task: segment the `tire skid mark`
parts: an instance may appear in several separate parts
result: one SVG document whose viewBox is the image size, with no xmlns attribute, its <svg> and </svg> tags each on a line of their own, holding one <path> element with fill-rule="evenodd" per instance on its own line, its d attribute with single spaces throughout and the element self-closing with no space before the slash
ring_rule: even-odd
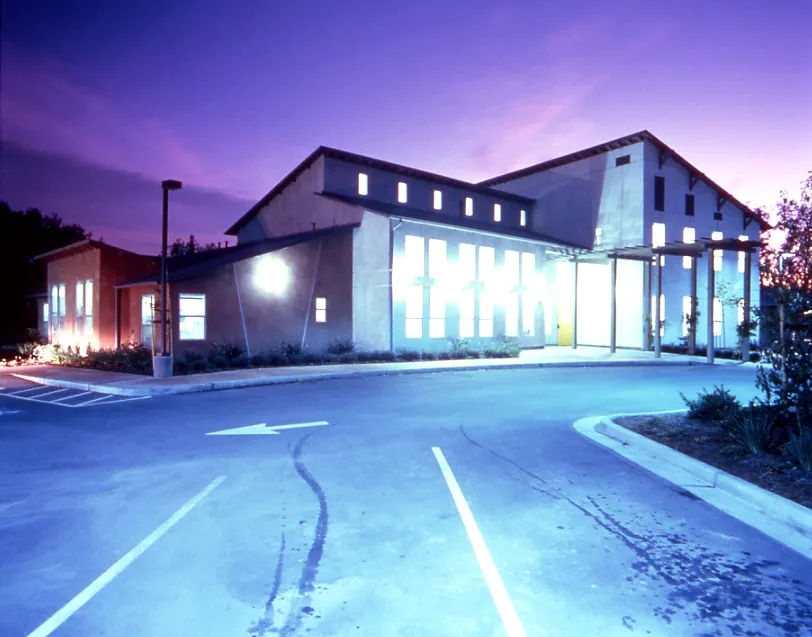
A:
<svg viewBox="0 0 812 637">
<path fill-rule="evenodd" d="M 318 482 L 309 471 L 302 460 L 302 452 L 305 444 L 311 434 L 302 437 L 292 451 L 294 466 L 298 474 L 310 488 L 316 496 L 319 503 L 319 515 L 316 523 L 314 537 L 298 583 L 298 598 L 292 606 L 286 621 L 279 633 L 282 637 L 289 637 L 294 634 L 301 624 L 303 608 L 310 608 L 311 597 L 314 590 L 314 584 L 323 555 L 329 521 L 327 501 L 323 490 Z"/>
<path fill-rule="evenodd" d="M 254 626 L 249 629 L 249 632 L 255 633 L 256 637 L 261 637 L 273 631 L 274 615 L 274 610 L 273 606 L 280 589 L 284 562 L 284 553 L 286 545 L 286 541 L 284 531 L 281 535 L 281 545 L 279 550 L 272 588 L 268 599 L 264 608 L 264 615 Z"/>
</svg>

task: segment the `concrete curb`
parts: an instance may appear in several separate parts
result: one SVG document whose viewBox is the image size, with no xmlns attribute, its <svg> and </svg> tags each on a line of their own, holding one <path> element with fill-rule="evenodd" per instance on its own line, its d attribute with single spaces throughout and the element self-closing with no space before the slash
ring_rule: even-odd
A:
<svg viewBox="0 0 812 637">
<path fill-rule="evenodd" d="M 684 413 L 686 409 L 642 414 L 620 414 L 582 419 L 573 424 L 578 432 L 661 477 L 701 498 L 707 502 L 812 560 L 812 510 L 705 463 L 690 457 L 614 423 L 612 419 L 625 416 L 654 415 L 672 413 Z"/>
<path fill-rule="evenodd" d="M 704 362 L 673 360 L 653 360 L 627 361 L 572 361 L 508 364 L 473 365 L 460 367 L 439 366 L 431 367 L 405 368 L 410 363 L 396 363 L 405 367 L 401 369 L 380 369 L 318 373 L 310 374 L 227 380 L 203 383 L 180 383 L 172 385 L 144 387 L 132 386 L 146 381 L 149 377 L 143 377 L 119 382 L 129 384 L 125 387 L 114 384 L 98 384 L 44 377 L 28 374 L 11 373 L 15 377 L 39 384 L 58 387 L 71 388 L 123 396 L 160 396 L 293 383 L 335 379 L 429 373 L 521 369 L 556 368 L 622 367 L 637 366 L 646 367 L 707 365 Z"/>
</svg>

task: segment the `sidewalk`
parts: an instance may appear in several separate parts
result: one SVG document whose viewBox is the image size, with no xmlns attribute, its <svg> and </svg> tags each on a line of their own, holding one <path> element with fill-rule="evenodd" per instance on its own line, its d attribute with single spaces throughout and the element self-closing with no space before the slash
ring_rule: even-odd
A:
<svg viewBox="0 0 812 637">
<path fill-rule="evenodd" d="M 19 378 L 42 384 L 126 396 L 155 396 L 340 378 L 451 371 L 557 367 L 648 366 L 706 365 L 704 357 L 692 357 L 674 354 L 663 354 L 661 359 L 655 359 L 652 353 L 638 350 L 619 350 L 613 355 L 605 348 L 583 346 L 576 348 L 552 346 L 544 349 L 522 351 L 519 359 L 477 359 L 388 363 L 374 363 L 247 369 L 180 376 L 164 379 L 88 369 L 46 365 L 11 368 L 5 371 Z M 717 361 L 721 364 L 742 364 L 737 361 Z"/>
</svg>

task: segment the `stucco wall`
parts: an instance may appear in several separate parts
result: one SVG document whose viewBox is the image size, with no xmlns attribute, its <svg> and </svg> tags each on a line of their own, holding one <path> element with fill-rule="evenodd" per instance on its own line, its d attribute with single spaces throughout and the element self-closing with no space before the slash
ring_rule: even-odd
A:
<svg viewBox="0 0 812 637">
<path fill-rule="evenodd" d="M 66 284 L 66 294 L 65 323 L 63 331 L 56 333 L 52 332 L 50 341 L 64 346 L 85 347 L 89 345 L 95 348 L 113 346 L 113 334 L 110 330 L 111 325 L 100 321 L 104 315 L 99 313 L 99 299 L 102 292 L 100 282 L 100 249 L 91 247 L 76 253 L 51 260 L 47 265 L 47 282 L 48 302 L 51 303 L 51 290 L 53 285 Z M 94 307 L 93 312 L 93 333 L 89 337 L 85 334 L 78 335 L 76 321 L 76 287 L 77 281 L 93 280 Z"/>
<path fill-rule="evenodd" d="M 526 209 L 528 224 L 533 211 L 528 204 L 514 201 L 508 198 L 488 194 L 475 189 L 466 189 L 435 181 L 413 177 L 368 166 L 327 158 L 325 162 L 324 181 L 324 192 L 353 197 L 360 197 L 357 189 L 359 172 L 368 174 L 368 194 L 364 198 L 390 205 L 401 205 L 438 215 L 439 219 L 451 217 L 455 219 L 464 216 L 464 201 L 467 196 L 473 199 L 473 215 L 466 219 L 493 223 L 496 231 L 501 227 L 520 227 L 520 210 Z M 407 203 L 398 203 L 398 182 L 407 183 Z M 442 193 L 442 208 L 436 211 L 433 206 L 435 189 Z M 501 222 L 494 222 L 494 204 L 501 205 Z"/>
<path fill-rule="evenodd" d="M 601 247 L 631 245 L 639 245 L 643 239 L 642 208 L 644 151 L 643 144 L 636 144 L 499 184 L 493 187 L 536 199 L 532 228 L 555 239 L 591 248 L 595 245 L 595 227 L 602 227 Z M 630 164 L 615 166 L 616 157 L 630 155 Z"/>
<path fill-rule="evenodd" d="M 735 238 L 746 234 L 750 240 L 758 240 L 760 231 L 755 220 L 744 229 L 745 215 L 740 209 L 729 203 L 722 204 L 723 220 L 715 221 L 712 214 L 717 211 L 717 192 L 701 180 L 690 190 L 688 171 L 672 159 L 666 159 L 662 168 L 659 167 L 659 152 L 654 145 L 646 142 L 645 146 L 644 209 L 646 234 L 645 243 L 650 245 L 652 238 L 652 224 L 658 221 L 666 224 L 666 243 L 682 241 L 683 227 L 694 227 L 697 239 L 711 237 L 712 232 L 720 230 L 725 238 Z M 666 257 L 663 272 L 663 293 L 665 297 L 666 328 L 663 338 L 664 343 L 678 343 L 682 332 L 682 297 L 690 295 L 690 270 L 683 268 L 682 257 Z M 738 252 L 724 252 L 722 270 L 716 273 L 717 297 L 725 285 L 731 296 L 743 297 L 743 274 L 738 272 Z M 699 319 L 697 329 L 697 342 L 704 345 L 707 341 L 707 322 L 709 314 L 707 306 L 707 270 L 709 259 L 702 257 L 698 264 L 698 297 Z M 716 338 L 716 347 L 736 347 L 737 311 L 735 307 L 723 307 L 724 333 Z M 756 309 L 760 303 L 758 256 L 753 255 L 751 271 L 751 306 Z M 657 175 L 665 177 L 665 212 L 654 211 L 654 179 Z M 695 213 L 693 217 L 685 215 L 685 196 L 688 192 L 695 195 Z M 655 280 L 653 270 L 652 275 L 653 287 Z"/>
<path fill-rule="evenodd" d="M 331 339 L 352 339 L 352 232 L 346 232 L 301 244 L 218 268 L 203 276 L 174 283 L 172 287 L 173 317 L 177 317 L 179 294 L 206 294 L 206 336 L 202 341 L 179 340 L 179 320 L 174 320 L 172 328 L 175 354 L 180 356 L 184 350 L 206 351 L 214 344 L 226 341 L 243 343 L 247 341 L 252 355 L 276 347 L 283 341 L 299 344 L 303 338 L 307 348 L 316 351 L 323 349 Z M 286 272 L 287 285 L 277 286 L 278 277 L 270 280 L 264 275 L 271 260 L 279 263 Z M 315 300 L 319 296 L 327 301 L 327 320 L 324 324 L 315 322 Z M 276 272 L 279 265 L 270 270 Z"/>
<path fill-rule="evenodd" d="M 316 229 L 360 222 L 363 213 L 357 207 L 316 195 L 323 191 L 324 159 L 319 158 L 299 175 L 297 179 L 288 185 L 261 209 L 255 217 L 238 231 L 238 242 L 254 241 L 268 237 L 277 237 L 309 231 Z"/>
<path fill-rule="evenodd" d="M 390 266 L 390 226 L 395 222 L 388 217 L 370 212 L 365 212 L 361 227 L 354 230 L 352 269 L 353 283 L 353 338 L 359 350 L 387 350 L 391 349 L 390 332 L 391 323 Z"/>
</svg>

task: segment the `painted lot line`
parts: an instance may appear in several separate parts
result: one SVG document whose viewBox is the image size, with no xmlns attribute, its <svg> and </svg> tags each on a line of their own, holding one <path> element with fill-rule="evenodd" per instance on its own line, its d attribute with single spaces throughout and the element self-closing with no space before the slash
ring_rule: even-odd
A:
<svg viewBox="0 0 812 637">
<path fill-rule="evenodd" d="M 90 391 L 85 391 L 69 388 L 53 389 L 49 386 L 38 385 L 15 391 L 3 391 L 0 395 L 26 401 L 72 408 L 110 404 L 146 399 L 151 396 L 145 396 L 118 398 L 114 395 Z M 66 402 L 73 401 L 80 398 L 86 398 L 79 402 Z"/>
<path fill-rule="evenodd" d="M 134 561 L 159 539 L 218 486 L 224 481 L 226 476 L 219 476 L 206 487 L 188 501 L 169 518 L 142 541 L 116 562 L 58 611 L 26 637 L 46 637 L 52 633 Z"/>
<path fill-rule="evenodd" d="M 480 567 L 507 633 L 508 637 L 526 637 L 526 633 L 517 614 L 475 520 L 453 473 L 439 446 L 431 448 L 448 486 L 472 545 Z"/>
</svg>

